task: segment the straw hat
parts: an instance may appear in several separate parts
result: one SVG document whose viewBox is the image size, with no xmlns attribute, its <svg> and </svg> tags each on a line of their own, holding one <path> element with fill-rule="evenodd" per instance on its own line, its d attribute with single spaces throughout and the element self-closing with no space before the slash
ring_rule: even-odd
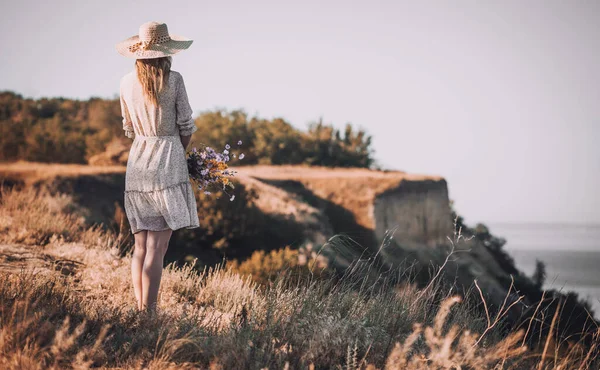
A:
<svg viewBox="0 0 600 370">
<path fill-rule="evenodd" d="M 116 48 L 119 53 L 124 56 L 137 59 L 147 59 L 163 57 L 173 55 L 190 47 L 193 41 L 189 39 L 180 36 L 169 34 L 166 23 L 154 22 L 148 22 L 141 25 L 139 29 L 139 34 L 131 37 L 117 44 Z"/>
</svg>

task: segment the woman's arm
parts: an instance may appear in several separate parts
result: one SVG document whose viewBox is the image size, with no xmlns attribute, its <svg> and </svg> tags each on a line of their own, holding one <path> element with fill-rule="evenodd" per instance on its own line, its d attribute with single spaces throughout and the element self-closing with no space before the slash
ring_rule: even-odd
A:
<svg viewBox="0 0 600 370">
<path fill-rule="evenodd" d="M 129 112 L 128 108 L 123 95 L 123 80 L 121 80 L 120 87 L 120 102 L 122 118 L 122 125 L 125 135 L 129 138 L 134 139 L 134 133 L 133 124 Z"/>
<path fill-rule="evenodd" d="M 180 79 L 177 85 L 176 110 L 177 118 L 177 123 L 182 144 L 186 149 L 191 139 L 191 135 L 197 130 L 194 119 L 192 117 L 193 112 L 190 106 L 183 78 L 179 75 Z"/>
</svg>

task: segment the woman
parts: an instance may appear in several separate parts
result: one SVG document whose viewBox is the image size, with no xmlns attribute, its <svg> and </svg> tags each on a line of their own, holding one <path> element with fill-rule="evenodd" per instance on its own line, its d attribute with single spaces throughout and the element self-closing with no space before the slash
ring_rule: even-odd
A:
<svg viewBox="0 0 600 370">
<path fill-rule="evenodd" d="M 138 308 L 155 310 L 163 267 L 163 260 L 173 230 L 198 227 L 199 223 L 194 195 L 189 179 L 185 153 L 192 134 L 196 130 L 183 79 L 179 73 L 171 70 L 171 56 L 188 48 L 192 44 L 192 40 L 169 34 L 166 23 L 148 22 L 139 27 L 139 35 L 128 38 L 116 46 L 118 52 L 126 57 L 135 58 L 135 70 L 124 76 L 120 83 L 120 98 L 123 120 L 123 128 L 126 136 L 133 139 L 126 170 L 124 201 L 125 211 L 135 238 L 135 244 L 131 265 L 133 285 Z"/>
</svg>

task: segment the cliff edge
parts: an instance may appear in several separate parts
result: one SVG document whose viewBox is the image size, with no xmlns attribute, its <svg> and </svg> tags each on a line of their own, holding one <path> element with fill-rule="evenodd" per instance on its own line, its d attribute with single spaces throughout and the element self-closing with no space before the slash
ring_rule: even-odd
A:
<svg viewBox="0 0 600 370">
<path fill-rule="evenodd" d="M 430 275 L 430 268 L 442 265 L 450 253 L 454 253 L 447 263 L 444 273 L 459 286 L 468 289 L 475 279 L 493 304 L 501 304 L 510 287 L 510 274 L 516 271 L 514 267 L 507 269 L 483 243 L 476 239 L 463 238 L 456 240 L 452 214 L 446 181 L 442 177 L 413 174 L 396 171 L 379 171 L 364 169 L 338 169 L 294 166 L 251 166 L 238 169 L 242 181 L 253 180 L 260 187 L 272 187 L 281 189 L 289 196 L 309 206 L 319 213 L 326 230 L 332 230 L 334 234 L 344 234 L 357 243 L 354 248 L 331 248 L 328 252 L 329 258 L 345 268 L 352 260 L 370 255 L 377 255 L 386 267 L 412 266 L 423 275 L 425 281 Z M 280 213 L 279 207 L 268 207 L 263 199 L 262 211 Z M 358 246 L 363 246 L 369 253 L 365 254 Z"/>
</svg>

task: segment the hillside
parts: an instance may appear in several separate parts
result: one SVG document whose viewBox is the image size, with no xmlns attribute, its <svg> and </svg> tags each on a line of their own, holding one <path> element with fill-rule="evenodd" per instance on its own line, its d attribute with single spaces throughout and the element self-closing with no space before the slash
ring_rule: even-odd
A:
<svg viewBox="0 0 600 370">
<path fill-rule="evenodd" d="M 554 316 L 549 333 L 538 329 L 532 316 L 527 330 L 504 330 L 496 320 L 504 320 L 505 310 L 492 322 L 485 320 L 487 310 L 479 310 L 469 297 L 461 298 L 447 291 L 438 279 L 422 290 L 411 284 L 395 285 L 390 278 L 398 271 L 382 276 L 378 284 L 366 284 L 369 270 L 376 267 L 372 261 L 362 266 L 358 265 L 339 279 L 317 278 L 309 264 L 299 263 L 295 269 L 282 269 L 270 285 L 260 286 L 222 266 L 198 271 L 193 264 L 167 267 L 164 272 L 158 314 L 137 313 L 130 282 L 127 236 L 88 227 L 84 219 L 74 214 L 71 197 L 38 192 L 32 187 L 19 190 L 2 190 L 0 196 L 0 369 L 83 369 L 92 367 L 130 369 L 275 369 L 332 368 L 401 370 L 462 368 L 477 369 L 594 369 L 597 365 L 598 332 L 575 342 L 565 343 L 557 330 L 559 306 L 539 310 Z"/>
</svg>

